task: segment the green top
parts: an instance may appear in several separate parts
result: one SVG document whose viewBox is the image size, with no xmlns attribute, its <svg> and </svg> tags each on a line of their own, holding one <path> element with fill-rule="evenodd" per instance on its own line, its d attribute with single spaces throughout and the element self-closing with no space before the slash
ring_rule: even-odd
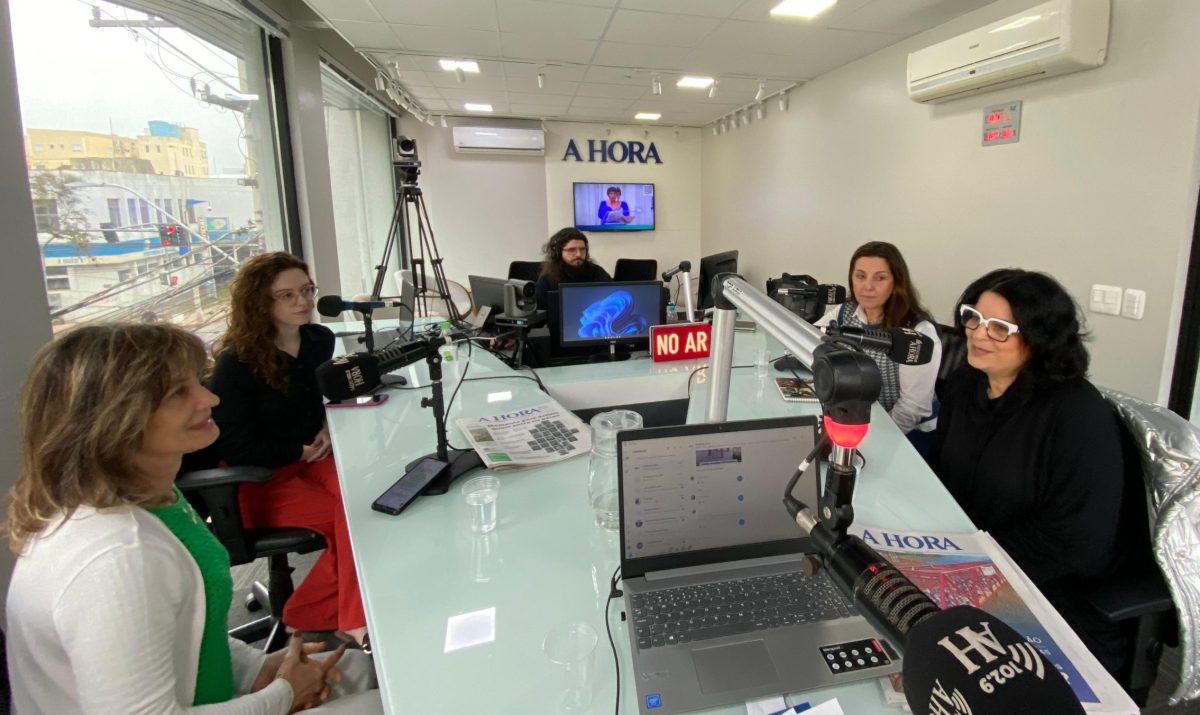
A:
<svg viewBox="0 0 1200 715">
<path fill-rule="evenodd" d="M 234 684 L 231 653 L 226 632 L 227 617 L 232 598 L 232 582 L 228 552 L 211 532 L 177 487 L 173 487 L 176 497 L 174 504 L 147 509 L 154 515 L 179 539 L 196 562 L 203 580 L 205 600 L 205 620 L 200 648 L 198 670 L 193 705 L 215 704 L 231 700 L 234 695 Z"/>
</svg>

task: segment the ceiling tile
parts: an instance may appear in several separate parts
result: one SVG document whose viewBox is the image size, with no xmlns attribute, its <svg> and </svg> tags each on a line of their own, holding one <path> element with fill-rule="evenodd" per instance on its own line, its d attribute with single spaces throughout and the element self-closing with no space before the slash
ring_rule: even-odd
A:
<svg viewBox="0 0 1200 715">
<path fill-rule="evenodd" d="M 734 74 L 768 77 L 785 75 L 783 71 L 772 64 L 770 55 L 763 52 L 754 52 L 732 49 L 707 48 L 690 51 L 685 60 L 685 65 L 688 69 L 688 74 L 718 77 Z"/>
<path fill-rule="evenodd" d="M 612 13 L 611 9 L 543 2 L 539 0 L 496 0 L 498 9 L 500 30 L 506 32 L 596 40 L 600 38 Z"/>
<path fill-rule="evenodd" d="M 458 82 L 455 73 L 443 71 L 426 73 L 435 86 L 447 88 L 482 89 L 489 90 L 503 90 L 507 88 L 506 79 L 502 74 L 464 74 L 465 82 Z"/>
<path fill-rule="evenodd" d="M 312 0 L 308 3 L 318 14 L 328 21 L 337 20 L 345 20 L 378 22 L 380 17 L 367 0 Z"/>
<path fill-rule="evenodd" d="M 379 22 L 341 21 L 332 22 L 335 29 L 350 43 L 357 48 L 390 49 L 400 49 L 400 41 L 387 24 Z"/>
<path fill-rule="evenodd" d="M 430 99 L 418 98 L 426 110 L 439 111 L 449 110 L 450 106 L 444 100 L 431 98 Z"/>
<path fill-rule="evenodd" d="M 399 24 L 441 27 L 463 29 L 490 30 L 494 31 L 498 29 L 494 0 L 372 0 L 375 7 L 387 22 Z M 325 2 L 339 3 L 344 0 L 325 0 Z"/>
<path fill-rule="evenodd" d="M 602 42 L 594 58 L 594 63 L 616 67 L 680 69 L 683 67 L 683 60 L 690 51 L 685 48 L 646 44 L 631 44 L 612 42 Z"/>
<path fill-rule="evenodd" d="M 797 74 L 802 70 L 809 72 L 811 78 L 858 59 L 899 41 L 896 36 L 871 33 L 836 30 L 828 30 L 823 34 L 800 46 L 791 52 L 772 56 L 771 64 L 778 69 L 779 74 Z"/>
<path fill-rule="evenodd" d="M 572 95 L 550 94 L 519 92 L 513 92 L 511 91 L 507 93 L 508 101 L 515 103 L 543 105 L 546 106 L 567 106 L 572 101 Z"/>
<path fill-rule="evenodd" d="M 572 107 L 567 112 L 567 116 L 572 117 L 595 119 L 606 119 L 618 123 L 628 123 L 628 119 L 615 114 L 610 110 L 605 108 L 589 107 Z"/>
<path fill-rule="evenodd" d="M 663 44 L 686 47 L 694 47 L 720 24 L 720 20 L 714 18 L 620 9 L 616 14 L 604 35 L 605 42 L 617 42 L 641 44 Z"/>
<path fill-rule="evenodd" d="M 595 50 L 596 42 L 589 40 L 574 39 L 569 37 L 550 35 L 536 35 L 504 32 L 500 34 L 504 57 L 512 59 L 522 59 L 579 63 L 589 63 Z"/>
<path fill-rule="evenodd" d="M 725 18 L 731 15 L 739 6 L 743 4 L 744 0 L 622 0 L 621 9 L 643 10 L 719 18 Z"/>
<path fill-rule="evenodd" d="M 524 115 L 539 117 L 553 117 L 562 116 L 567 112 L 566 105 L 558 106 L 534 104 L 526 104 L 514 102 L 509 105 L 512 112 Z"/>
<path fill-rule="evenodd" d="M 404 83 L 404 87 L 409 94 L 419 99 L 440 99 L 442 96 L 438 88 L 430 86 L 414 86 Z"/>
<path fill-rule="evenodd" d="M 475 56 L 489 56 L 494 57 L 500 55 L 499 37 L 497 33 L 477 30 L 461 30 L 445 28 L 420 27 L 410 25 L 395 24 L 391 26 L 405 48 L 415 51 L 436 53 L 442 55 Z"/>
<path fill-rule="evenodd" d="M 954 18 L 988 4 L 994 0 L 907 0 L 903 3 L 897 3 L 892 0 L 875 0 L 832 26 L 846 29 L 894 33 L 909 36 L 942 24 Z"/>
<path fill-rule="evenodd" d="M 579 82 L 560 81 L 549 77 L 544 81 L 543 87 L 539 88 L 537 84 L 536 76 L 506 78 L 507 88 L 513 92 L 524 92 L 534 94 L 547 94 L 573 96 L 575 95 Z"/>
<path fill-rule="evenodd" d="M 546 0 L 554 4 L 581 5 L 590 6 L 613 8 L 617 5 L 617 0 Z"/>
<path fill-rule="evenodd" d="M 449 101 L 454 102 L 493 103 L 508 102 L 507 97 L 505 93 L 501 91 L 473 91 L 468 89 L 446 88 L 441 88 L 440 93 L 443 98 Z"/>
<path fill-rule="evenodd" d="M 504 62 L 503 64 L 505 75 L 510 78 L 526 78 L 536 83 L 536 75 L 540 72 L 544 74 L 548 80 L 555 80 L 573 82 L 578 82 L 582 80 L 586 71 L 585 67 L 579 65 L 551 64 L 547 65 L 524 62 Z"/>
<path fill-rule="evenodd" d="M 402 71 L 392 73 L 395 78 L 402 84 L 407 87 L 433 87 L 434 83 L 427 73 L 418 71 Z"/>
<path fill-rule="evenodd" d="M 619 84 L 580 83 L 577 92 L 578 96 L 634 99 L 650 92 L 650 88 L 646 86 Z"/>
<path fill-rule="evenodd" d="M 571 103 L 571 107 L 606 107 L 619 113 L 624 108 L 629 106 L 634 100 L 626 98 L 610 98 L 586 97 L 576 96 Z"/>
<path fill-rule="evenodd" d="M 647 72 L 641 72 L 632 68 L 618 67 L 606 67 L 594 65 L 588 68 L 584 76 L 584 81 L 611 84 L 642 84 L 648 87 L 652 76 Z"/>
</svg>

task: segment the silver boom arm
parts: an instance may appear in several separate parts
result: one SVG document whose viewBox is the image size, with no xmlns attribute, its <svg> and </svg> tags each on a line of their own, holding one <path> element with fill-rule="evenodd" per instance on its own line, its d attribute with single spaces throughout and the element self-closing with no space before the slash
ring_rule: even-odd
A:
<svg viewBox="0 0 1200 715">
<path fill-rule="evenodd" d="M 821 332 L 760 291 L 751 286 L 738 275 L 729 274 L 720 282 L 721 291 L 716 291 L 716 304 L 714 312 L 710 366 L 710 383 L 706 413 L 706 422 L 724 422 L 727 418 L 734 337 L 735 317 L 737 309 L 777 339 L 805 365 L 811 367 L 813 360 L 813 351 L 823 342 Z"/>
</svg>

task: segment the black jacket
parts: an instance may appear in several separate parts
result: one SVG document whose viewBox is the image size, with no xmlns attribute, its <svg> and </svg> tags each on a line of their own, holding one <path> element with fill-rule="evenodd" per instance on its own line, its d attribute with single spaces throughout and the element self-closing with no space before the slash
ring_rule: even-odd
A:
<svg viewBox="0 0 1200 715">
<path fill-rule="evenodd" d="M 325 418 L 323 402 L 315 381 L 315 368 L 332 357 L 335 339 L 332 331 L 320 324 L 309 324 L 300 327 L 301 341 L 298 357 L 293 357 L 281 351 L 277 355 L 286 364 L 287 390 L 271 388 L 229 350 L 219 354 L 208 388 L 220 398 L 220 404 L 213 409 L 213 418 L 220 429 L 220 435 L 214 446 L 217 457 L 231 466 L 250 465 L 273 468 L 293 463 L 301 458 L 303 446 L 310 443 L 323 426 Z"/>
<path fill-rule="evenodd" d="M 990 533 L 1041 590 L 1104 663 L 1121 648 L 1119 636 L 1104 626 L 1083 598 L 1096 582 L 1111 574 L 1124 557 L 1129 540 L 1119 534 L 1126 489 L 1120 430 L 1115 414 L 1095 388 L 1083 378 L 1056 383 L 1021 375 L 999 399 L 988 400 L 986 375 L 968 365 L 953 373 L 945 384 L 931 461 L 936 474 L 976 526 Z"/>
<path fill-rule="evenodd" d="M 569 283 L 577 282 L 583 283 L 612 281 L 611 276 L 600 266 L 589 261 L 584 264 L 578 272 L 565 270 L 562 282 Z M 558 291 L 559 281 L 544 273 L 536 281 L 535 293 L 537 308 L 542 309 L 547 309 L 547 294 L 552 291 Z"/>
</svg>

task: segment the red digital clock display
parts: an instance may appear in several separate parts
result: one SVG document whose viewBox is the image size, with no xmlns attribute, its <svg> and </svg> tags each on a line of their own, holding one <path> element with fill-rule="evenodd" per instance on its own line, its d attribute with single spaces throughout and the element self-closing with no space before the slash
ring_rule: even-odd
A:
<svg viewBox="0 0 1200 715">
<path fill-rule="evenodd" d="M 1012 120 L 1012 114 L 1005 112 L 991 112 L 986 117 L 985 123 L 992 124 L 1007 122 Z"/>
</svg>

